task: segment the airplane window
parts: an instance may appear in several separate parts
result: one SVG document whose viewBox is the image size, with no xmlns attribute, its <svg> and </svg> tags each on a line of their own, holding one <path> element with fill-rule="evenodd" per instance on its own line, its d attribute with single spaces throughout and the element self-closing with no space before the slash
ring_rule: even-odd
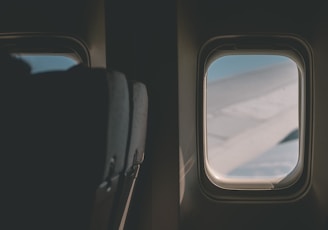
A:
<svg viewBox="0 0 328 230">
<path fill-rule="evenodd" d="M 25 61 L 30 64 L 32 73 L 37 73 L 46 71 L 65 70 L 66 70 L 75 65 L 78 64 L 78 61 L 72 57 L 64 54 L 15 54 L 15 56 Z"/>
<path fill-rule="evenodd" d="M 301 85 L 298 66 L 290 57 L 279 55 L 246 54 L 238 55 L 233 54 L 220 57 L 211 63 L 207 69 L 206 84 L 206 131 L 207 135 L 206 168 L 207 175 L 216 185 L 225 189 L 259 189 L 265 190 L 278 188 L 280 183 L 287 180 L 290 186 L 296 180 L 300 173 L 295 173 L 302 165 L 299 152 L 299 90 Z"/>
</svg>

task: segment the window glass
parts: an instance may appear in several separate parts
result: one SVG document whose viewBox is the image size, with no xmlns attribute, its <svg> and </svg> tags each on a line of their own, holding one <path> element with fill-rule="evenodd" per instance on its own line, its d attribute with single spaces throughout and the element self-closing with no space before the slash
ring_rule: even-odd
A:
<svg viewBox="0 0 328 230">
<path fill-rule="evenodd" d="M 206 83 L 206 133 L 207 141 L 206 162 L 207 172 L 214 183 L 221 187 L 229 189 L 275 189 L 282 181 L 287 179 L 292 183 L 298 175 L 293 173 L 297 167 L 301 167 L 299 149 L 299 92 L 300 78 L 297 64 L 289 58 L 281 55 L 255 55 L 245 54 L 243 55 L 228 55 L 220 57 L 211 63 L 207 70 Z"/>
<path fill-rule="evenodd" d="M 32 74 L 33 73 L 37 73 L 46 71 L 65 70 L 66 70 L 75 65 L 78 64 L 77 60 L 73 59 L 72 57 L 63 55 L 56 54 L 15 54 L 15 56 L 27 62 L 31 67 Z"/>
</svg>

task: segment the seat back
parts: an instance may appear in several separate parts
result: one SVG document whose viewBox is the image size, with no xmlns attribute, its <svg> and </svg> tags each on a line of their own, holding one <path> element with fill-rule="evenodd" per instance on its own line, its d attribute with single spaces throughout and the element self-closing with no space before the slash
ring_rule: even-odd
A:
<svg viewBox="0 0 328 230">
<path fill-rule="evenodd" d="M 148 98 L 146 88 L 142 83 L 132 81 L 129 83 L 131 96 L 131 112 L 132 116 L 130 130 L 130 135 L 129 146 L 128 150 L 127 155 L 122 188 L 122 192 L 120 197 L 119 204 L 116 214 L 116 221 L 113 221 L 114 227 L 113 229 L 124 229 L 125 223 L 131 200 L 134 188 L 139 172 L 141 165 L 144 159 L 145 143 L 146 138 L 147 122 Z"/>
<path fill-rule="evenodd" d="M 4 81 L 3 87 L 8 89 L 5 96 L 2 117 L 3 125 L 2 134 L 6 137 L 1 148 L 5 154 L 6 170 L 10 176 L 5 182 L 7 190 L 5 196 L 8 200 L 5 205 L 9 221 L 15 230 L 21 227 L 37 229 L 107 229 L 113 225 L 110 221 L 121 217 L 114 217 L 122 202 L 121 193 L 126 193 L 123 187 L 124 174 L 127 170 L 130 161 L 126 157 L 131 148 L 132 132 L 133 116 L 130 112 L 130 100 L 128 84 L 123 74 L 112 72 L 108 73 L 103 69 L 91 69 L 83 67 L 77 67 L 70 70 L 38 74 L 21 78 L 17 77 L 18 81 Z"/>
<path fill-rule="evenodd" d="M 121 160 L 118 165 L 119 169 L 118 171 L 115 165 L 116 159 L 115 157 L 110 159 L 109 166 L 112 170 L 109 174 L 110 175 L 99 187 L 97 191 L 96 199 L 93 216 L 93 224 L 91 229 L 96 230 L 105 230 L 124 229 L 126 219 L 135 184 L 144 156 L 145 145 L 147 125 L 148 99 L 146 88 L 142 83 L 136 82 L 129 82 L 130 94 L 130 114 L 129 137 L 128 139 L 126 156 L 124 159 L 124 168 L 122 168 Z"/>
</svg>

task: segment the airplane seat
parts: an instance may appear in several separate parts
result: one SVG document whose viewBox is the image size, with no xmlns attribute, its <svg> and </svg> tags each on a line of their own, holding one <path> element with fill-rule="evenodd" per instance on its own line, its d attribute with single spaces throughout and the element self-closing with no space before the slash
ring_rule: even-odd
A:
<svg viewBox="0 0 328 230">
<path fill-rule="evenodd" d="M 15 217 L 24 211 L 25 213 L 23 199 L 24 193 L 22 192 L 27 184 L 25 179 L 26 178 L 26 156 L 25 147 L 27 143 L 26 138 L 26 130 L 28 125 L 26 116 L 24 114 L 28 109 L 26 97 L 24 97 L 26 90 L 26 77 L 30 75 L 30 70 L 26 64 L 9 56 L 6 52 L 0 52 L 0 89 L 1 95 L 0 100 L 1 110 L 0 117 L 1 143 L 0 147 L 1 151 L 1 167 L 2 171 L 0 180 L 1 182 L 1 213 L 3 213 L 1 225 L 6 226 L 11 226 L 11 229 L 16 229 L 16 226 L 20 224 Z M 24 223 L 24 218 L 21 219 Z"/>
<path fill-rule="evenodd" d="M 130 130 L 130 137 L 128 149 L 126 162 L 126 166 L 124 172 L 124 181 L 118 208 L 117 207 L 116 217 L 112 224 L 114 224 L 112 229 L 124 229 L 126 219 L 136 180 L 142 163 L 144 159 L 145 146 L 146 136 L 147 122 L 148 100 L 147 91 L 145 85 L 139 82 L 133 81 L 129 82 L 129 86 L 131 94 L 131 111 L 132 116 Z"/>
<path fill-rule="evenodd" d="M 130 135 L 139 135 L 133 129 L 135 109 L 130 94 L 127 80 L 123 74 L 116 72 L 108 72 L 103 69 L 93 69 L 79 66 L 66 71 L 58 71 L 31 75 L 19 82 L 20 87 L 16 88 L 9 84 L 8 94 L 15 95 L 14 100 L 7 100 L 5 118 L 6 128 L 2 130 L 2 134 L 10 133 L 6 139 L 7 144 L 2 146 L 2 150 L 9 156 L 6 160 L 9 174 L 9 180 L 6 187 L 7 209 L 8 220 L 15 230 L 19 227 L 38 229 L 97 229 L 108 229 L 113 225 L 112 221 L 120 222 L 115 215 L 117 210 L 126 203 L 120 194 L 129 193 L 124 190 L 130 188 L 125 171 L 131 167 L 127 155 L 132 145 L 130 141 L 138 138 Z M 133 162 L 133 167 L 142 163 L 141 154 L 137 154 L 137 160 Z M 139 128 L 143 134 L 146 128 L 144 123 Z M 146 117 L 147 113 L 145 105 L 142 113 Z M 137 119 L 144 122 L 142 117 Z"/>
</svg>

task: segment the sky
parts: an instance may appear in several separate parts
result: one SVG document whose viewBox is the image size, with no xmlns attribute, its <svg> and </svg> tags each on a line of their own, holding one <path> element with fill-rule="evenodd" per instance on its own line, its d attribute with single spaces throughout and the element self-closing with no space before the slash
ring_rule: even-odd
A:
<svg viewBox="0 0 328 230">
<path fill-rule="evenodd" d="M 77 61 L 69 57 L 68 57 L 61 55 L 17 55 L 17 56 L 25 61 L 30 64 L 32 70 L 31 71 L 32 73 L 36 73 L 40 72 L 58 70 L 65 70 L 77 64 Z"/>
<path fill-rule="evenodd" d="M 237 74 L 271 66 L 274 65 L 286 62 L 294 62 L 289 58 L 284 56 L 278 55 L 228 55 L 220 58 L 216 60 L 209 66 L 207 75 L 209 81 L 221 79 L 233 76 Z"/>
</svg>

